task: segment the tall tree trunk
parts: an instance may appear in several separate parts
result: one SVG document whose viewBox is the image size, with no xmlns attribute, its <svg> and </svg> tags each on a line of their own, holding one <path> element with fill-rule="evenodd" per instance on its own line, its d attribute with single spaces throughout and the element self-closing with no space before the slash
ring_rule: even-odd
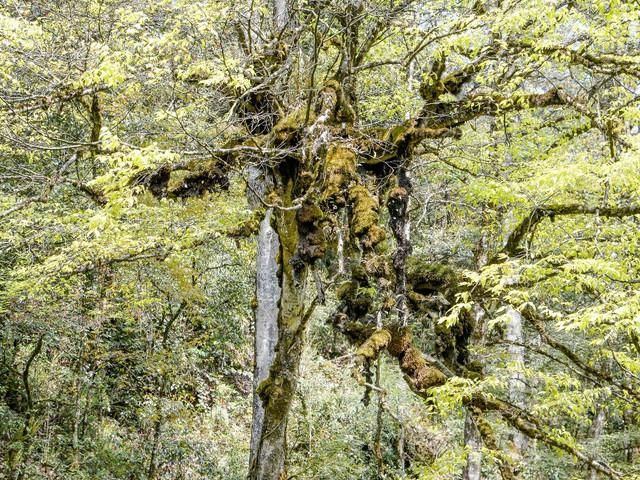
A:
<svg viewBox="0 0 640 480">
<path fill-rule="evenodd" d="M 271 224 L 273 213 L 272 209 L 268 209 L 260 225 L 258 240 L 256 275 L 255 345 L 255 357 L 253 391 L 253 408 L 252 431 L 250 447 L 250 467 L 252 472 L 257 467 L 259 447 L 263 430 L 265 412 L 258 390 L 259 384 L 267 378 L 275 353 L 275 349 L 278 338 L 278 316 L 281 293 L 278 276 L 278 259 L 280 244 L 278 236 Z"/>
<path fill-rule="evenodd" d="M 281 480 L 286 478 L 286 430 L 288 414 L 296 391 L 307 318 L 304 302 L 308 269 L 306 265 L 296 261 L 298 231 L 295 210 L 269 210 L 261 225 L 259 238 L 257 285 L 256 332 L 256 362 L 254 386 L 254 408 L 249 476 L 249 480 Z M 271 224 L 271 216 L 275 217 L 275 230 Z"/>
<path fill-rule="evenodd" d="M 525 350 L 522 345 L 524 340 L 522 327 L 523 323 L 523 319 L 521 313 L 510 307 L 508 311 L 508 320 L 506 328 L 506 339 L 509 343 L 508 349 L 511 361 L 516 370 L 514 370 L 509 379 L 509 399 L 511 403 L 521 408 L 525 408 L 526 398 L 526 385 L 524 381 L 524 375 L 519 370 L 524 366 L 525 358 Z M 528 440 L 526 435 L 519 431 L 516 431 L 513 436 L 513 448 L 518 456 L 522 455 L 527 446 Z"/>
<path fill-rule="evenodd" d="M 463 472 L 463 480 L 480 480 L 481 478 L 482 450 L 482 440 L 471 411 L 467 410 L 466 412 L 464 430 L 464 439 L 465 445 L 468 449 L 467 463 Z"/>
<path fill-rule="evenodd" d="M 274 22 L 276 30 L 276 34 L 286 28 L 289 21 L 289 15 L 288 4 L 287 0 L 273 0 L 274 18 Z"/>
<path fill-rule="evenodd" d="M 596 412 L 590 428 L 589 434 L 594 444 L 594 451 L 597 447 L 597 444 L 603 432 L 606 416 L 606 412 L 604 406 L 599 406 L 596 410 Z M 598 471 L 590 467 L 589 472 L 588 480 L 597 480 L 598 476 Z M 605 402 L 603 400 L 603 405 Z"/>
</svg>

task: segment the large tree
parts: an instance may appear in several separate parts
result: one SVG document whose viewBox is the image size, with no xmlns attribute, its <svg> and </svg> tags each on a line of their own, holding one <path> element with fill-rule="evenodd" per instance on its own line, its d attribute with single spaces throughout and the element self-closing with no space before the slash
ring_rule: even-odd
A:
<svg viewBox="0 0 640 480">
<path fill-rule="evenodd" d="M 78 32 L 64 32 L 65 7 L 36 1 L 27 14 L 18 5 L 4 8 L 8 47 L 2 60 L 8 84 L 3 89 L 4 138 L 15 165 L 8 169 L 5 217 L 9 219 L 63 191 L 91 202 L 93 215 L 83 228 L 110 231 L 83 244 L 68 244 L 62 253 L 75 258 L 63 273 L 71 275 L 150 254 L 161 257 L 206 241 L 208 235 L 239 236 L 258 234 L 255 322 L 255 393 L 249 478 L 286 479 L 286 425 L 296 391 L 306 331 L 315 307 L 336 296 L 335 313 L 325 320 L 354 344 L 354 380 L 373 390 L 371 365 L 384 350 L 396 361 L 410 389 L 423 398 L 449 397 L 468 411 L 468 423 L 493 455 L 503 478 L 517 478 L 526 437 L 567 452 L 596 473 L 619 479 L 623 473 L 588 452 L 552 417 L 595 404 L 604 393 L 616 399 L 614 417 L 638 405 L 638 335 L 635 246 L 639 210 L 637 137 L 639 77 L 637 4 L 610 1 L 409 1 L 276 1 L 272 3 L 180 2 L 86 2 L 86 15 L 100 19 L 83 44 L 72 46 L 87 23 L 71 22 Z M 237 209 L 225 204 L 215 226 L 183 237 L 180 221 L 150 239 L 149 225 L 167 215 L 167 203 L 222 192 L 234 199 L 241 184 L 255 213 L 235 225 Z M 506 453 L 493 419 L 501 419 L 512 431 L 518 456 Z M 566 411 L 552 406 L 554 384 L 569 398 L 578 381 L 583 398 L 570 400 Z M 524 354 L 555 362 L 558 374 L 527 369 Z M 50 255 L 38 266 L 49 275 L 57 275 L 61 256 Z M 19 298 L 25 272 L 15 269 L 9 299 Z M 9 174 L 35 160 L 39 174 L 23 179 Z M 544 393 L 538 400 L 527 394 L 524 383 Z M 26 40 L 18 32 L 27 27 L 34 30 Z M 133 226 L 128 230 L 111 228 L 117 222 Z M 505 350 L 510 362 L 494 356 Z"/>
</svg>

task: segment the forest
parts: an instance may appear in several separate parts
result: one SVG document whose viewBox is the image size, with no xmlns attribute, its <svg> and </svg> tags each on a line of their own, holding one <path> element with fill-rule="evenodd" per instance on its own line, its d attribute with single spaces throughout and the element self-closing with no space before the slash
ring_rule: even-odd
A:
<svg viewBox="0 0 640 480">
<path fill-rule="evenodd" d="M 640 480 L 640 0 L 0 0 L 0 480 Z"/>
</svg>

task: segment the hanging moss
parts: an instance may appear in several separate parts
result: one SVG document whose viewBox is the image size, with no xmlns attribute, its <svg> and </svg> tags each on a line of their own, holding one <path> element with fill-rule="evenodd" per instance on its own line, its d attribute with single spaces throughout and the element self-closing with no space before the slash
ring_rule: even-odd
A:
<svg viewBox="0 0 640 480">
<path fill-rule="evenodd" d="M 331 201 L 338 206 L 344 206 L 345 202 L 344 195 L 344 191 L 355 176 L 357 163 L 355 153 L 350 149 L 338 144 L 333 144 L 329 146 L 325 159 L 325 165 L 326 181 L 322 196 L 323 200 Z"/>
<path fill-rule="evenodd" d="M 354 185 L 349 191 L 349 198 L 352 204 L 352 212 L 351 229 L 355 235 L 359 236 L 365 234 L 371 227 L 377 223 L 378 219 L 378 203 L 365 187 L 361 185 Z"/>
<path fill-rule="evenodd" d="M 362 185 L 355 185 L 349 191 L 349 197 L 352 207 L 351 229 L 354 234 L 360 238 L 364 247 L 371 248 L 384 240 L 386 235 L 384 229 L 378 225 L 379 218 L 378 213 L 379 204 L 376 198 Z"/>
</svg>

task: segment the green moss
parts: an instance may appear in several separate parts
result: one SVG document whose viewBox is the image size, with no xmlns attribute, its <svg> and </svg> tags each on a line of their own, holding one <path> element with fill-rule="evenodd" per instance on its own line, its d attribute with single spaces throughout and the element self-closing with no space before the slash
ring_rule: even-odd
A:
<svg viewBox="0 0 640 480">
<path fill-rule="evenodd" d="M 307 224 L 312 224 L 317 221 L 322 219 L 324 215 L 320 207 L 312 203 L 305 203 L 298 211 L 297 218 L 300 223 Z"/>
<path fill-rule="evenodd" d="M 349 198 L 352 204 L 352 215 L 351 228 L 354 234 L 359 236 L 365 234 L 373 225 L 377 224 L 378 218 L 378 202 L 363 185 L 356 185 L 349 190 Z"/>
<path fill-rule="evenodd" d="M 437 291 L 442 293 L 449 292 L 453 293 L 459 284 L 459 278 L 455 271 L 449 266 L 442 264 L 433 262 L 428 258 L 417 256 L 410 256 L 407 261 L 407 274 L 408 280 L 415 290 L 421 293 L 435 292 Z"/>
<path fill-rule="evenodd" d="M 332 89 L 336 91 L 337 92 L 339 91 L 341 87 L 339 82 L 335 79 L 331 79 L 326 82 L 325 83 L 323 88 L 328 89 Z"/>
<path fill-rule="evenodd" d="M 349 190 L 349 197 L 352 207 L 351 229 L 354 234 L 360 238 L 363 245 L 367 248 L 372 248 L 385 239 L 386 234 L 383 228 L 378 225 L 379 218 L 378 213 L 379 204 L 376 198 L 362 185 L 356 185 Z"/>
<path fill-rule="evenodd" d="M 371 226 L 367 232 L 367 234 L 363 241 L 364 246 L 368 248 L 372 248 L 381 242 L 386 238 L 386 234 L 385 230 L 381 227 L 376 224 Z"/>
<path fill-rule="evenodd" d="M 285 140 L 288 138 L 289 134 L 304 127 L 307 116 L 307 112 L 306 107 L 301 107 L 286 115 L 279 120 L 274 127 L 273 131 L 275 132 L 277 138 L 281 140 Z M 312 123 L 315 119 L 315 113 L 310 110 L 309 115 L 308 123 Z"/>
<path fill-rule="evenodd" d="M 356 282 L 352 282 L 344 282 L 339 285 L 335 291 L 336 297 L 340 300 L 346 299 L 355 295 L 357 288 Z"/>
<path fill-rule="evenodd" d="M 264 209 L 256 209 L 251 215 L 250 217 L 243 221 L 232 226 L 226 230 L 226 234 L 231 237 L 249 237 L 258 233 L 260 223 L 264 215 Z"/>
<path fill-rule="evenodd" d="M 407 134 L 411 132 L 414 128 L 412 124 L 400 124 L 402 125 L 397 125 L 385 131 L 383 136 L 383 140 L 395 144 L 400 142 L 404 139 Z"/>
<path fill-rule="evenodd" d="M 338 144 L 333 144 L 328 149 L 325 159 L 325 169 L 326 181 L 322 197 L 325 200 L 331 200 L 340 205 L 344 205 L 343 191 L 348 185 L 356 173 L 356 154 L 350 149 Z"/>
<path fill-rule="evenodd" d="M 370 360 L 377 358 L 379 352 L 387 346 L 391 340 L 392 337 L 390 332 L 384 328 L 376 331 L 357 349 L 356 354 L 359 357 Z"/>
<path fill-rule="evenodd" d="M 194 173 L 186 170 L 175 170 L 171 172 L 168 184 L 167 185 L 167 189 L 170 193 L 178 190 L 183 187 L 188 179 L 194 175 Z"/>
<path fill-rule="evenodd" d="M 438 369 L 427 364 L 421 351 L 411 345 L 404 353 L 402 357 L 401 366 L 402 371 L 410 377 L 415 388 L 420 391 L 425 391 L 436 386 L 443 385 L 446 381 L 446 376 Z"/>
</svg>

